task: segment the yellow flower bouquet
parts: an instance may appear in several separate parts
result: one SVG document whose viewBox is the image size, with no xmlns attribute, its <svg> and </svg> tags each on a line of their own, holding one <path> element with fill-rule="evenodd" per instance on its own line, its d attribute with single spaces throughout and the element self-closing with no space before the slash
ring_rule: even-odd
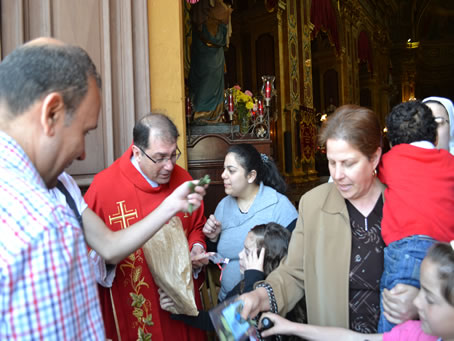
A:
<svg viewBox="0 0 454 341">
<path fill-rule="evenodd" d="M 241 91 L 241 87 L 239 85 L 235 85 L 232 89 L 232 91 L 235 103 L 235 110 L 237 113 L 239 123 L 242 128 L 242 132 L 247 132 L 249 125 L 249 121 L 251 117 L 251 110 L 254 106 L 254 102 L 253 95 L 249 90 L 244 91 L 246 92 Z"/>
</svg>

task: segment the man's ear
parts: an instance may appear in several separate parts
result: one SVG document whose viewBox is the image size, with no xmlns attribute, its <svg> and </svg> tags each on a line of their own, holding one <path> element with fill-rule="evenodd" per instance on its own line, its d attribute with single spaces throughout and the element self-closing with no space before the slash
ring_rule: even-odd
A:
<svg viewBox="0 0 454 341">
<path fill-rule="evenodd" d="M 65 108 L 62 96 L 58 93 L 54 92 L 49 94 L 43 99 L 41 107 L 41 113 L 40 122 L 42 126 L 44 132 L 46 136 L 51 136 L 55 135 L 57 125 L 61 122 L 64 123 L 65 115 Z"/>
<path fill-rule="evenodd" d="M 139 160 L 142 154 L 139 148 L 133 144 L 132 146 L 132 150 L 134 158 L 137 160 Z"/>
</svg>

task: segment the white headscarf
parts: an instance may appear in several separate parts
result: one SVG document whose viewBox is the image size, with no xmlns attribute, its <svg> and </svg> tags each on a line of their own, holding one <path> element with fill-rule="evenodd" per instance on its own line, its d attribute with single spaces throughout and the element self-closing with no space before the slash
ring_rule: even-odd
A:
<svg viewBox="0 0 454 341">
<path fill-rule="evenodd" d="M 442 97 L 438 97 L 432 96 L 434 97 L 428 97 L 422 100 L 423 103 L 430 101 L 435 101 L 440 103 L 445 108 L 448 113 L 449 121 L 450 128 L 449 129 L 450 136 L 449 141 L 449 149 L 450 153 L 454 155 L 454 106 L 451 100 Z"/>
</svg>

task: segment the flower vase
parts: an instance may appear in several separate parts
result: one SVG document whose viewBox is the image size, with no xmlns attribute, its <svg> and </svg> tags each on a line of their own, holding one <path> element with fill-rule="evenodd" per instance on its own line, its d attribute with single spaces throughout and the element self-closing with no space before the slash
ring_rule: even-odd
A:
<svg viewBox="0 0 454 341">
<path fill-rule="evenodd" d="M 240 120 L 240 132 L 243 134 L 247 134 L 249 130 L 249 117 L 246 115 L 244 115 Z"/>
</svg>

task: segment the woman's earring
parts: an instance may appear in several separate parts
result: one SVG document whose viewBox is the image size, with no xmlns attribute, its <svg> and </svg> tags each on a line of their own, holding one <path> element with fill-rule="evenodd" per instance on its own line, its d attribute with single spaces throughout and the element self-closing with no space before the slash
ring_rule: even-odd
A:
<svg viewBox="0 0 454 341">
<path fill-rule="evenodd" d="M 378 170 L 374 169 L 373 174 L 374 177 L 378 176 L 377 175 L 377 171 Z"/>
</svg>

